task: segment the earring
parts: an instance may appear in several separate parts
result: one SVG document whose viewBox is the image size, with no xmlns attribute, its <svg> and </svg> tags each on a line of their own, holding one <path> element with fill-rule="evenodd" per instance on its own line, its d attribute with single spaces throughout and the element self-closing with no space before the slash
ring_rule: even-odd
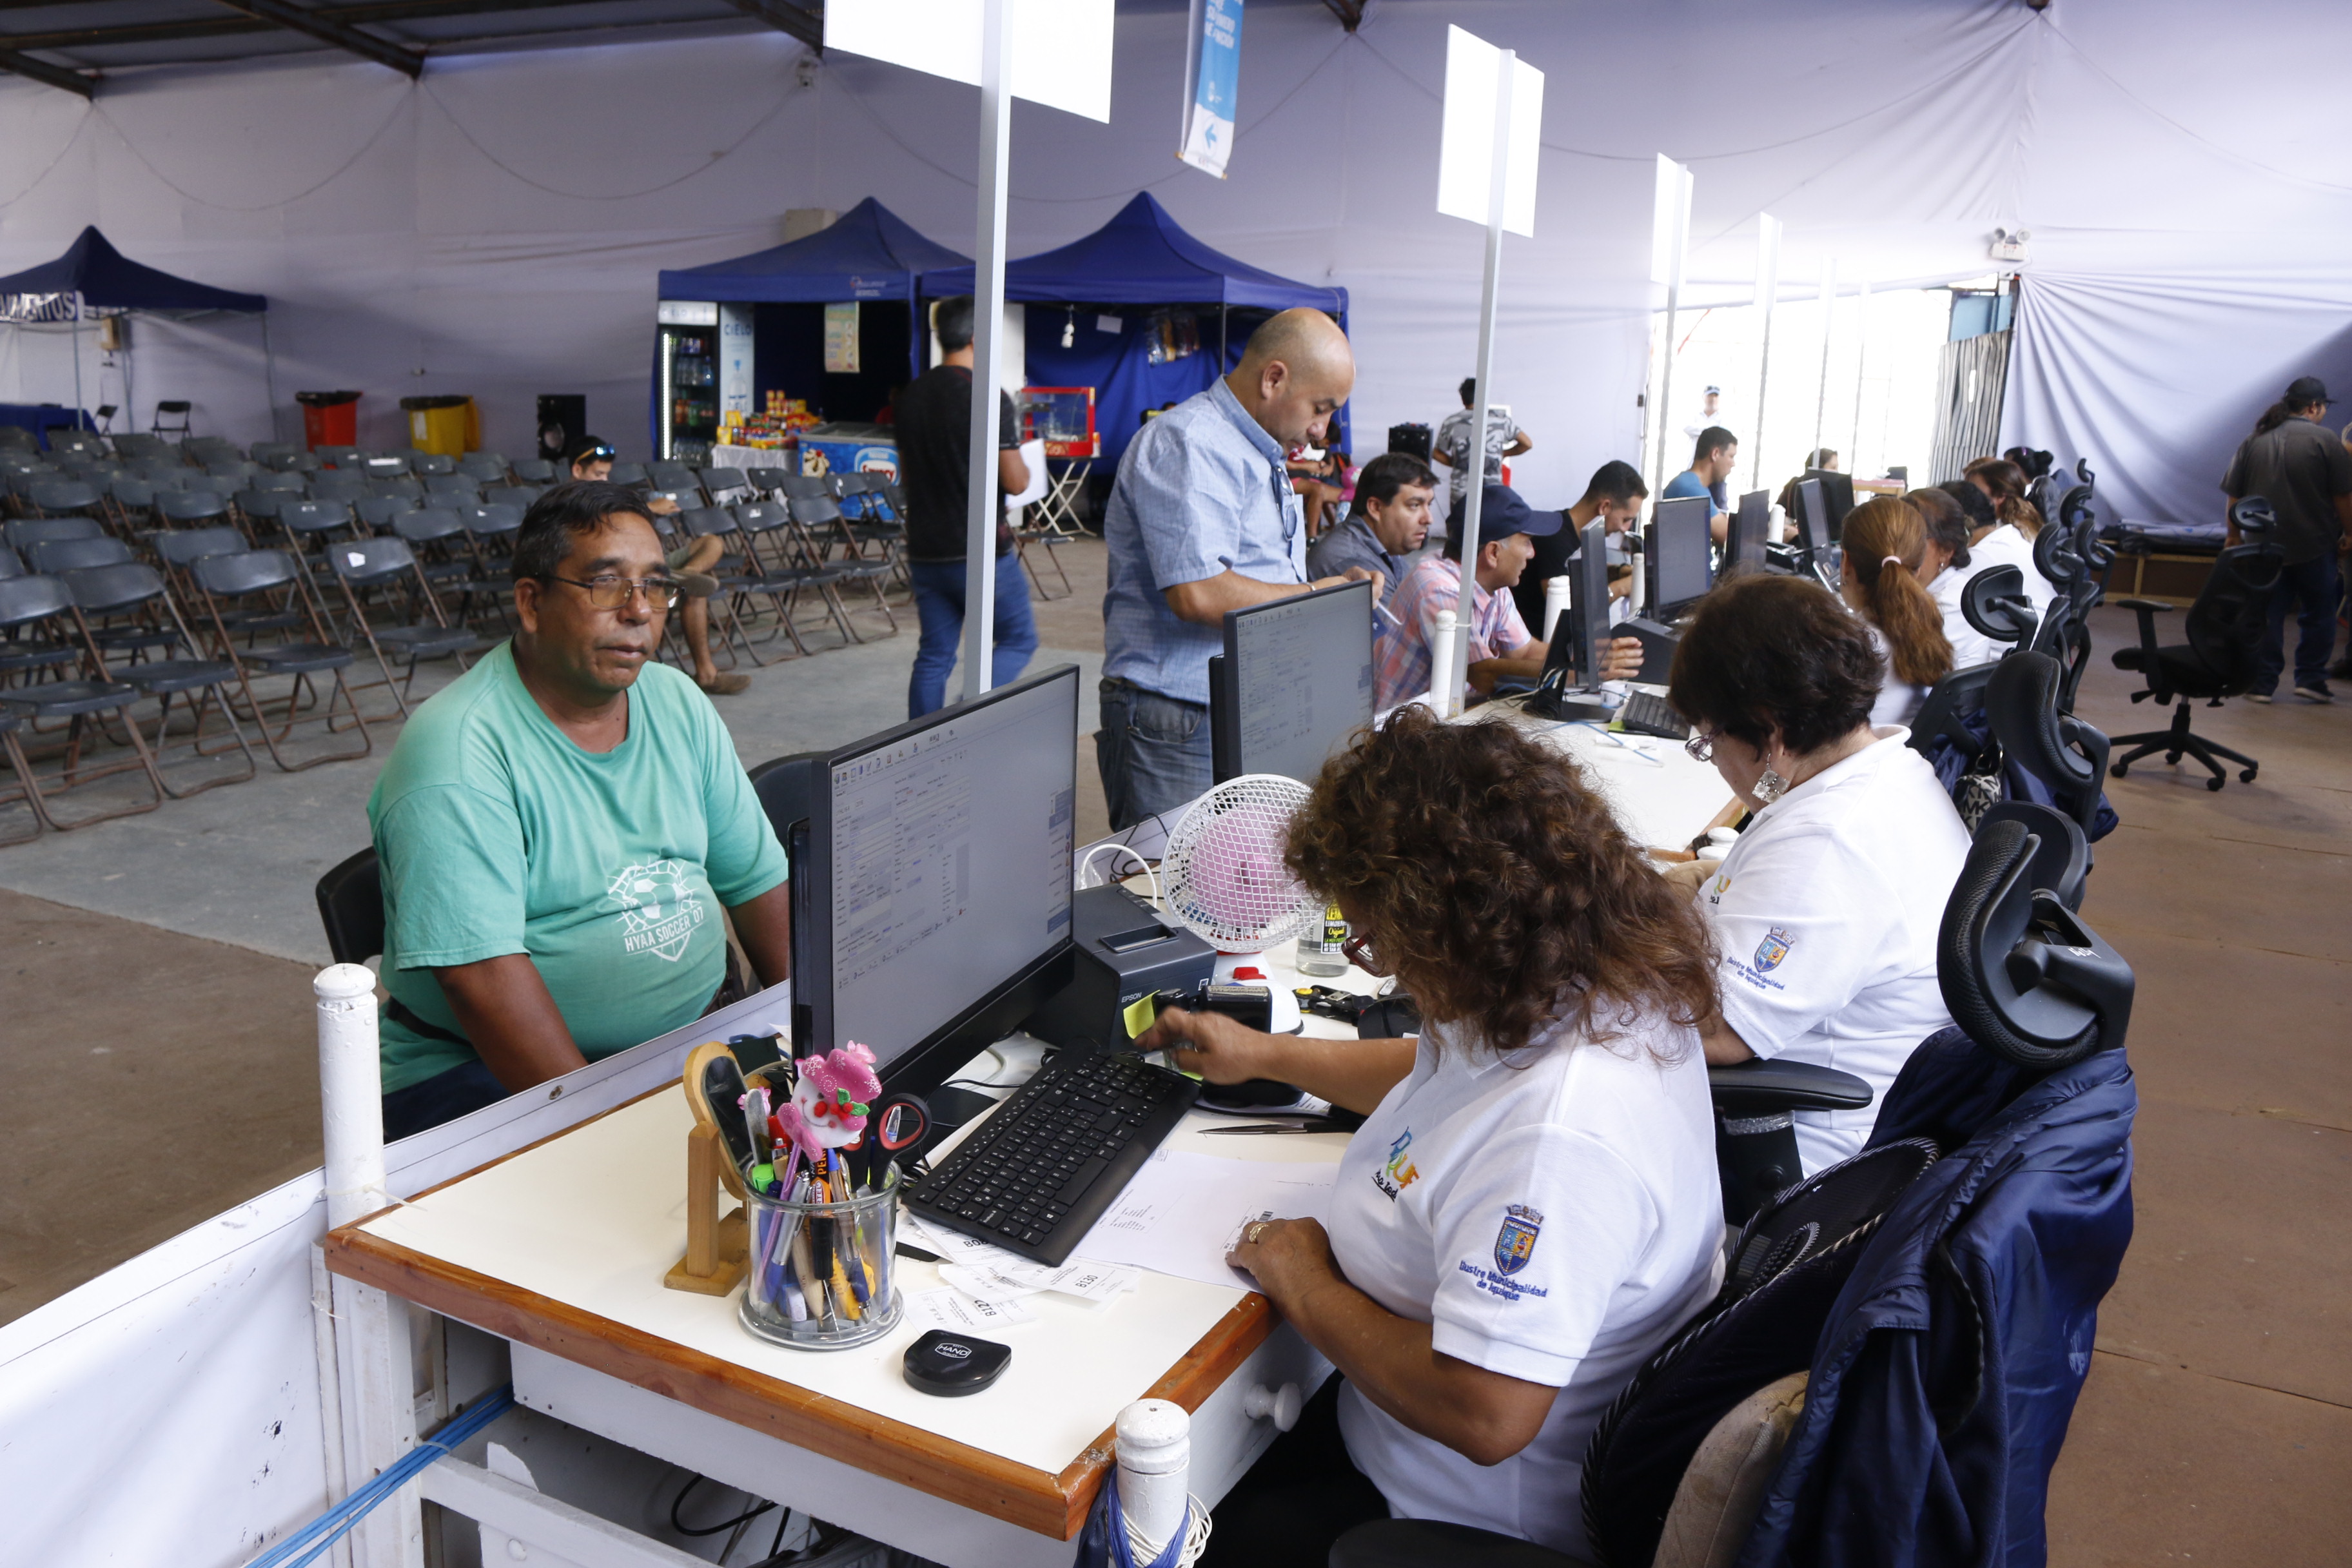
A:
<svg viewBox="0 0 2352 1568">
<path fill-rule="evenodd" d="M 1786 794 L 1791 786 L 1789 782 L 1768 763 L 1752 788 L 1752 793 L 1764 805 L 1769 805 Z"/>
</svg>

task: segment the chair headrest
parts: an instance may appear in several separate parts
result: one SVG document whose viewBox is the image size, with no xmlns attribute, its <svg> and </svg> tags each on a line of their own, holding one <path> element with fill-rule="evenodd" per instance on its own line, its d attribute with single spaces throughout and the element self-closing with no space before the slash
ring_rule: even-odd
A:
<svg viewBox="0 0 2352 1568">
<path fill-rule="evenodd" d="M 1938 943 L 1938 984 L 1955 1023 L 1983 1048 L 2039 1073 L 2052 1071 L 2125 1043 L 2135 984 L 2132 968 L 2053 892 L 2032 886 L 2040 837 L 2014 817 L 1988 821 L 1979 832 L 1945 911 Z"/>
<path fill-rule="evenodd" d="M 1979 820 L 1977 832 L 1980 837 L 1987 824 L 1998 821 L 2016 821 L 2038 840 L 2025 868 L 2027 885 L 2036 890 L 2053 892 L 2069 910 L 2079 910 L 2084 896 L 2090 859 L 2085 834 L 2074 819 L 2054 807 L 2032 800 L 2006 800 L 1993 803 Z"/>
<path fill-rule="evenodd" d="M 2002 660 L 1986 688 L 1985 703 L 1989 722 L 2004 752 L 2048 787 L 2065 811 L 2086 833 L 2095 816 L 2109 751 L 2108 737 L 2085 722 L 2057 711 L 2064 684 L 2064 668 L 2057 659 L 2037 650 L 2022 650 Z"/>
<path fill-rule="evenodd" d="M 2275 510 L 2267 499 L 2260 496 L 2248 496 L 2234 501 L 2231 509 L 2231 519 L 2242 536 L 2251 541 L 2259 542 L 2270 537 L 2276 525 Z"/>
<path fill-rule="evenodd" d="M 2039 620 L 2024 593 L 2021 570 L 2013 564 L 1990 567 L 1970 578 L 1962 592 L 1962 611 L 1965 620 L 1981 635 L 1998 642 L 2018 643 L 2029 637 Z"/>
<path fill-rule="evenodd" d="M 2072 584 L 2082 573 L 2082 562 L 2073 546 L 2072 531 L 2053 522 L 2045 524 L 2036 536 L 2033 545 L 2032 556 L 2037 571 L 2053 584 Z"/>
</svg>

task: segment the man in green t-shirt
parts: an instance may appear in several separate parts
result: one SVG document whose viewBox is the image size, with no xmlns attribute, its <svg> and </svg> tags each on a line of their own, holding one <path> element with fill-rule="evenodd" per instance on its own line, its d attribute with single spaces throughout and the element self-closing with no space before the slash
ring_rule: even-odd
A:
<svg viewBox="0 0 2352 1568">
<path fill-rule="evenodd" d="M 785 858 L 716 711 L 684 673 L 653 660 L 677 587 L 639 498 L 609 483 L 574 482 L 548 490 L 527 512 L 511 555 L 518 634 L 416 710 L 380 778 L 367 807 L 382 867 L 386 936 L 382 974 L 392 995 L 381 1033 L 386 1137 L 404 1137 L 688 1024 L 708 1009 L 727 978 L 726 911 L 762 984 L 788 977 L 789 928 Z"/>
</svg>

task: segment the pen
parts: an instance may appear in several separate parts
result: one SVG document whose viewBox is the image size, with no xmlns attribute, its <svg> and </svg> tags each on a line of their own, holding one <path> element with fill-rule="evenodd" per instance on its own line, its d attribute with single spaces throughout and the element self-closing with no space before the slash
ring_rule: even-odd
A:
<svg viewBox="0 0 2352 1568">
<path fill-rule="evenodd" d="M 1655 766 L 1665 766 L 1664 762 L 1643 748 L 1623 739 L 1622 735 L 1595 721 L 1577 721 L 1577 725 L 1594 731 L 1605 739 Z"/>
<path fill-rule="evenodd" d="M 1339 1131 L 1327 1121 L 1311 1122 L 1255 1122 L 1241 1125 L 1219 1127 L 1203 1130 L 1203 1135 L 1270 1135 L 1286 1133 L 1312 1133 Z"/>
</svg>

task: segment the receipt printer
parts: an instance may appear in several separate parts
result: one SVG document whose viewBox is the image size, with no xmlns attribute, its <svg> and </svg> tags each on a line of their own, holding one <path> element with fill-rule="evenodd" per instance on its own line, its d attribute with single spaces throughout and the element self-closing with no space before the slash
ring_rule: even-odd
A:
<svg viewBox="0 0 2352 1568">
<path fill-rule="evenodd" d="M 1072 982 L 1038 1008 L 1024 1026 L 1029 1032 L 1058 1047 L 1099 1051 L 1124 1050 L 1133 1044 L 1122 1016 L 1134 1002 L 1153 992 L 1189 992 L 1212 977 L 1216 953 L 1210 944 L 1190 931 L 1165 926 L 1148 900 L 1115 884 L 1082 889 L 1074 895 L 1072 919 L 1075 959 Z"/>
<path fill-rule="evenodd" d="M 1643 646 L 1643 660 L 1640 672 L 1633 679 L 1640 682 L 1664 686 L 1669 682 L 1674 657 L 1681 637 L 1680 629 L 1638 616 L 1612 628 L 1612 637 L 1636 637 Z"/>
</svg>

